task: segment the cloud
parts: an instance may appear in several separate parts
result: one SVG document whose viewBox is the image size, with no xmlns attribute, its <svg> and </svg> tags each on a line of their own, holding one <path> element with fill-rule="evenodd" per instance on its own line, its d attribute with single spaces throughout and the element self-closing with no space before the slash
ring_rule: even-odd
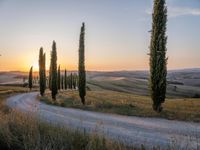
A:
<svg viewBox="0 0 200 150">
<path fill-rule="evenodd" d="M 175 17 L 189 15 L 196 16 L 200 16 L 200 9 L 188 8 L 174 7 L 169 7 L 168 11 L 169 13 L 169 17 Z"/>
<path fill-rule="evenodd" d="M 179 7 L 168 7 L 168 16 L 172 18 L 173 17 L 186 16 L 190 15 L 191 16 L 200 16 L 200 9 L 191 8 Z M 152 11 L 149 9 L 145 11 L 147 12 L 146 13 L 150 15 L 151 13 L 152 15 Z"/>
</svg>

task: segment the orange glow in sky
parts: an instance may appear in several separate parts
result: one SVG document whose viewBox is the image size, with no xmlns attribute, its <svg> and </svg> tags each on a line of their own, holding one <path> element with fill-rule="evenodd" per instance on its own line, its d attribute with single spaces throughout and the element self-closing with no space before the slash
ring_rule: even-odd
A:
<svg viewBox="0 0 200 150">
<path fill-rule="evenodd" d="M 53 39 L 57 45 L 58 60 L 57 64 L 60 64 L 62 69 L 73 70 L 77 70 L 78 66 L 78 51 L 80 28 L 83 21 L 86 24 L 85 47 L 85 62 L 87 70 L 149 70 L 149 55 L 150 35 L 149 31 L 152 25 L 151 12 L 153 5 L 153 0 L 130 0 L 125 2 L 124 0 L 105 0 L 93 1 L 87 0 L 59 1 L 39 0 L 29 1 L 25 0 L 17 1 L 8 0 L 0 1 L 0 55 L 0 71 L 29 71 L 29 67 L 33 66 L 34 70 L 38 72 L 38 60 L 39 50 L 42 45 L 46 54 L 46 68 L 49 69 L 50 53 Z M 168 69 L 195 68 L 200 68 L 200 57 L 199 53 L 200 47 L 200 30 L 196 30 L 200 25 L 200 13 L 192 13 L 195 12 L 200 12 L 199 8 L 200 4 L 199 0 L 175 0 L 171 1 L 167 1 L 168 11 L 167 36 L 168 36 L 167 47 Z"/>
</svg>

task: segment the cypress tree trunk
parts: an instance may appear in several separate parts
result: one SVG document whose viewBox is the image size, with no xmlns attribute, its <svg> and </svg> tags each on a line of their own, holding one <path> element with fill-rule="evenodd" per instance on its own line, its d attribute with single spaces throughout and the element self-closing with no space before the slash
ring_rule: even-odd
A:
<svg viewBox="0 0 200 150">
<path fill-rule="evenodd" d="M 65 68 L 64 81 L 64 85 L 66 91 L 67 89 L 67 72 Z"/>
<path fill-rule="evenodd" d="M 45 67 L 45 54 L 43 53 L 43 49 L 41 46 L 39 54 L 39 78 L 40 92 L 41 96 L 43 96 L 45 91 L 46 85 L 46 74 L 45 70 L 46 72 Z"/>
<path fill-rule="evenodd" d="M 86 80 L 85 65 L 85 47 L 84 42 L 85 38 L 84 40 L 85 32 L 85 25 L 83 22 L 81 29 L 79 44 L 79 69 L 78 67 L 79 71 L 79 95 L 81 99 L 82 104 L 85 105 L 85 101 L 86 89 Z"/>
<path fill-rule="evenodd" d="M 57 57 L 56 44 L 54 40 L 53 42 L 51 56 L 51 91 L 52 99 L 55 100 L 56 100 L 56 96 L 58 88 L 57 79 Z"/>
<path fill-rule="evenodd" d="M 31 92 L 33 85 L 33 77 L 32 73 L 33 67 L 31 67 L 29 73 L 29 81 L 28 79 L 29 83 L 29 88 Z"/>
<path fill-rule="evenodd" d="M 154 11 L 152 17 L 153 22 L 152 25 L 152 31 L 150 49 L 150 90 L 151 96 L 153 103 L 153 109 L 158 112 L 162 112 L 162 102 L 163 104 L 165 100 L 166 90 L 166 83 L 167 69 L 167 65 L 166 50 L 167 52 L 166 46 L 167 40 L 166 33 L 167 13 L 167 8 L 165 2 L 165 0 L 154 0 Z"/>
<path fill-rule="evenodd" d="M 60 90 L 61 79 L 60 72 L 60 66 L 59 64 L 58 71 L 57 78 L 58 82 L 57 80 L 58 87 L 58 90 Z"/>
</svg>

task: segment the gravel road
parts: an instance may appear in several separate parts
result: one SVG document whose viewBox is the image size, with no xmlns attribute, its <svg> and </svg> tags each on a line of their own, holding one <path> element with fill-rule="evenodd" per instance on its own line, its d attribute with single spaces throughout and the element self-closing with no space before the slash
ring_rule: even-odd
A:
<svg viewBox="0 0 200 150">
<path fill-rule="evenodd" d="M 39 93 L 35 92 L 31 93 L 19 94 L 20 95 L 13 96 L 7 99 L 7 104 L 8 106 L 19 110 L 23 112 L 27 112 L 36 113 L 42 119 L 51 123 L 57 124 L 65 126 L 76 129 L 84 130 L 88 132 L 95 132 L 102 135 L 112 139 L 121 141 L 131 145 L 133 144 L 139 146 L 143 144 L 150 149 L 154 146 L 159 146 L 163 149 L 167 149 L 169 146 L 175 146 L 176 149 L 200 149 L 200 123 L 196 123 L 179 121 L 175 121 L 157 118 L 153 118 L 133 117 L 102 113 L 93 112 L 80 110 L 79 109 L 65 108 L 54 106 L 48 105 L 35 99 Z"/>
</svg>

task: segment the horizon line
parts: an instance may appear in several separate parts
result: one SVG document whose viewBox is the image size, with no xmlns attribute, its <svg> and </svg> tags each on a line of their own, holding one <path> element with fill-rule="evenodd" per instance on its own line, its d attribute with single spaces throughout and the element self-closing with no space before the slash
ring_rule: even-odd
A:
<svg viewBox="0 0 200 150">
<path fill-rule="evenodd" d="M 123 70 L 86 70 L 86 72 L 120 72 L 124 71 L 124 72 L 139 71 L 149 71 L 149 69 L 138 69 L 134 70 L 124 69 L 125 70 L 121 69 Z M 187 67 L 185 68 L 170 69 L 166 70 L 169 71 L 174 71 L 185 70 L 200 69 L 200 67 Z M 0 70 L 0 72 L 28 72 L 30 71 L 15 70 Z M 77 70 L 66 70 L 72 72 L 74 71 L 75 72 L 79 71 Z M 65 71 L 65 69 L 61 69 L 61 71 Z M 38 71 L 32 71 L 36 73 L 36 72 L 40 72 Z M 47 73 L 49 70 L 46 70 Z"/>
</svg>

